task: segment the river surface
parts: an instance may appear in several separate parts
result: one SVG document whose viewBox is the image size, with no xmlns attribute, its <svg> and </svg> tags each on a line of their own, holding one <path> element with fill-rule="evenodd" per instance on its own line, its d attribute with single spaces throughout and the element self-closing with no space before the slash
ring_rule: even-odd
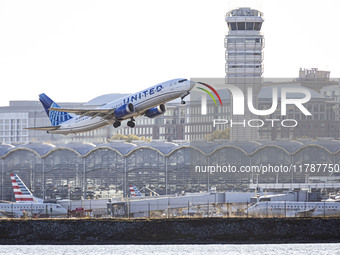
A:
<svg viewBox="0 0 340 255">
<path fill-rule="evenodd" d="M 275 255 L 284 254 L 290 255 L 313 254 L 317 255 L 332 254 L 340 254 L 340 243 L 314 243 L 312 244 L 251 244 L 233 245 L 223 244 L 219 245 L 214 244 L 210 245 L 0 245 L 0 254 L 13 255 L 29 254 L 30 255 L 40 255 L 53 254 L 57 255 L 96 254 L 104 255 L 113 254 L 120 254 L 143 255 L 154 253 L 155 254 L 206 254 L 210 255 L 235 254 Z"/>
</svg>

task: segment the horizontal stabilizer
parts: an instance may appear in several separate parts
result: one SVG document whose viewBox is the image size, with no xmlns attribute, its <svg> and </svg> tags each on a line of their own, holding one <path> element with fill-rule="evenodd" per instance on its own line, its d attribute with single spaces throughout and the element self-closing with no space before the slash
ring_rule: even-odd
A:
<svg viewBox="0 0 340 255">
<path fill-rule="evenodd" d="M 71 113 L 82 116 L 97 117 L 101 117 L 105 119 L 112 119 L 115 109 L 91 109 L 77 108 L 79 109 L 73 108 L 49 108 L 49 110 L 63 112 Z"/>
<path fill-rule="evenodd" d="M 60 126 L 45 126 L 43 127 L 31 127 L 25 128 L 23 129 L 34 130 L 47 131 L 51 131 L 59 129 Z"/>
</svg>

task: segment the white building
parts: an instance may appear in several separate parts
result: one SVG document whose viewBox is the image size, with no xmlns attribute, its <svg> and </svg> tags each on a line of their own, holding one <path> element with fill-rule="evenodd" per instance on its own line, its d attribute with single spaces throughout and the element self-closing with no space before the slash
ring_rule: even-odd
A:
<svg viewBox="0 0 340 255">
<path fill-rule="evenodd" d="M 263 15 L 260 11 L 249 8 L 239 8 L 231 11 L 226 14 L 226 23 L 227 21 L 229 31 L 225 38 L 226 56 L 226 84 L 233 84 L 240 88 L 245 93 L 250 85 L 253 90 L 252 102 L 257 109 L 257 96 L 262 86 L 262 82 L 263 64 L 262 66 L 263 56 L 264 38 L 260 31 L 264 20 Z M 258 132 L 257 128 L 245 127 L 241 127 L 237 126 L 230 129 L 230 136 L 231 140 L 258 140 Z M 247 110 L 246 110 L 242 116 L 232 116 L 234 123 L 241 123 L 253 119 L 253 115 Z M 245 106 L 244 109 L 249 109 L 247 108 L 248 96 L 244 97 Z"/>
<path fill-rule="evenodd" d="M 336 85 L 323 87 L 320 91 L 321 94 L 327 98 L 329 98 L 329 103 L 333 104 L 333 108 L 335 112 L 335 118 L 336 120 L 340 120 L 340 80 L 338 85 Z"/>
<path fill-rule="evenodd" d="M 264 46 L 264 38 L 260 31 L 264 20 L 263 15 L 260 11 L 248 8 L 240 8 L 231 11 L 226 14 L 226 23 L 227 21 L 229 31 L 225 38 L 226 58 L 226 77 L 228 83 L 236 83 L 235 81 L 238 77 L 245 78 L 261 78 L 263 71 L 262 60 L 263 62 L 263 54 L 262 50 Z"/>
</svg>

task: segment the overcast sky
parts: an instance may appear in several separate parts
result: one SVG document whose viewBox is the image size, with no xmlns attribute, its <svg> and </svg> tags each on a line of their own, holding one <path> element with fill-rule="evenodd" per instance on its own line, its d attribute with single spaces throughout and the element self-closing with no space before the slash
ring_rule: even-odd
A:
<svg viewBox="0 0 340 255">
<path fill-rule="evenodd" d="M 224 37 L 227 32 L 225 17 L 226 12 L 233 8 L 247 6 L 258 9 L 264 13 L 265 21 L 261 30 L 265 37 L 264 60 L 264 77 L 297 77 L 300 67 L 310 68 L 314 67 L 331 71 L 331 77 L 340 77 L 340 33 L 338 29 L 340 22 L 340 1 L 328 0 L 281 0 L 216 0 L 212 1 L 192 0 L 130 0 L 124 1 L 100 0 L 30 1 L 24 0 L 10 1 L 0 0 L 0 106 L 6 106 L 10 100 L 37 100 L 40 93 L 44 92 L 57 102 L 85 102 L 101 94 L 114 93 L 132 93 L 161 82 L 175 78 L 206 77 L 225 77 L 225 58 Z"/>
</svg>

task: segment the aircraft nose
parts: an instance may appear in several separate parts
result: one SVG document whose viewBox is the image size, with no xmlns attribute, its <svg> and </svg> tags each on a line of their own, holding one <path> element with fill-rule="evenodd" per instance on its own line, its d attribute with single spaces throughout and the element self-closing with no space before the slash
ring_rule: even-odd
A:
<svg viewBox="0 0 340 255">
<path fill-rule="evenodd" d="M 190 85 L 188 86 L 190 86 L 189 90 L 190 90 L 194 87 L 196 83 L 194 81 L 190 81 Z"/>
</svg>

